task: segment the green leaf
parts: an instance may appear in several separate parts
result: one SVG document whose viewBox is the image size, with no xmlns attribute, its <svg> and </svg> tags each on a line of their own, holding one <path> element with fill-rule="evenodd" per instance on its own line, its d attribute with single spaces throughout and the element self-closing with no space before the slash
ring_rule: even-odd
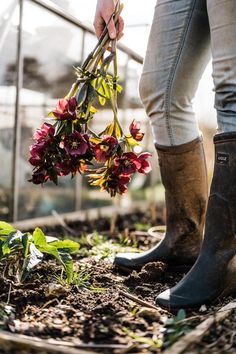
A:
<svg viewBox="0 0 236 354">
<path fill-rule="evenodd" d="M 115 135 L 117 139 L 121 138 L 122 134 L 122 132 L 120 127 L 116 122 L 115 127 Z"/>
<path fill-rule="evenodd" d="M 96 98 L 97 98 L 97 94 L 98 96 L 97 92 L 92 85 L 89 85 L 88 90 L 88 101 L 91 102 Z"/>
<path fill-rule="evenodd" d="M 47 245 L 46 238 L 44 234 L 40 228 L 36 228 L 33 233 L 33 241 L 36 247 L 37 246 L 43 246 Z"/>
<path fill-rule="evenodd" d="M 21 232 L 17 230 L 18 231 L 10 233 L 6 240 L 3 244 L 2 247 L 2 251 L 3 255 L 5 255 L 10 254 L 13 250 L 17 248 L 21 248 L 22 246 L 21 239 L 22 241 L 22 234 Z"/>
<path fill-rule="evenodd" d="M 129 148 L 133 149 L 135 146 L 139 146 L 140 144 L 131 136 L 125 136 L 126 141 L 126 145 L 127 144 Z"/>
<path fill-rule="evenodd" d="M 116 91 L 119 93 L 121 93 L 123 89 L 121 85 L 117 83 L 116 84 Z"/>
<path fill-rule="evenodd" d="M 61 259 L 61 261 L 65 269 L 67 276 L 67 282 L 70 284 L 73 278 L 73 261 L 71 256 L 67 253 L 60 253 L 59 255 Z"/>
<path fill-rule="evenodd" d="M 102 141 L 101 139 L 96 137 L 91 137 L 93 138 L 89 137 L 91 138 L 89 139 L 91 143 L 98 144 Z"/>
<path fill-rule="evenodd" d="M 105 104 L 107 98 L 108 100 L 110 97 L 109 91 L 105 80 L 104 81 L 103 77 L 99 87 L 97 91 L 99 95 L 99 101 L 102 106 Z"/>
<path fill-rule="evenodd" d="M 64 121 L 57 121 L 55 125 L 54 125 L 56 129 L 55 130 L 55 136 L 59 135 L 63 130 L 65 126 L 66 122 Z"/>
<path fill-rule="evenodd" d="M 99 94 L 98 99 L 99 99 L 99 103 L 103 106 L 105 105 L 106 101 L 106 99 L 102 96 Z"/>
<path fill-rule="evenodd" d="M 181 309 L 180 309 L 177 314 L 177 318 L 176 316 L 177 321 L 181 321 L 186 318 L 186 314 L 185 310 Z"/>
<path fill-rule="evenodd" d="M 52 242 L 49 244 L 55 247 L 60 251 L 58 252 L 68 253 L 72 253 L 78 251 L 80 247 L 80 245 L 76 242 L 69 240 L 60 240 Z"/>
<path fill-rule="evenodd" d="M 47 116 L 47 117 L 51 118 L 55 118 L 55 116 L 53 112 L 52 111 L 48 113 Z"/>
<path fill-rule="evenodd" d="M 38 248 L 42 253 L 46 253 L 51 255 L 55 257 L 57 260 L 61 261 L 59 254 L 59 253 L 56 247 L 52 246 L 51 243 L 49 244 L 42 245 L 40 246 L 39 244 Z"/>
<path fill-rule="evenodd" d="M 87 83 L 83 83 L 85 84 L 82 84 L 78 91 L 76 95 L 77 105 L 79 107 L 84 103 L 87 97 L 88 90 L 88 86 Z"/>
<path fill-rule="evenodd" d="M 32 236 L 28 233 L 26 233 L 22 235 L 22 240 L 23 252 L 24 258 L 26 258 L 28 254 L 29 250 L 30 243 L 30 239 L 32 239 Z"/>
<path fill-rule="evenodd" d="M 23 270 L 21 278 L 22 281 L 24 281 L 27 277 L 29 273 L 36 265 L 42 261 L 43 257 L 43 255 L 32 242 L 29 247 L 30 254 L 29 255 L 26 259 L 23 266 Z"/>
<path fill-rule="evenodd" d="M 0 229 L 8 229 L 14 231 L 15 229 L 13 226 L 6 222 L 2 221 L 0 221 Z"/>
<path fill-rule="evenodd" d="M 111 136 L 113 134 L 115 126 L 114 128 L 114 122 L 113 122 L 107 126 L 103 133 L 105 135 L 110 135 Z"/>
<path fill-rule="evenodd" d="M 11 225 L 3 221 L 0 221 L 0 235 L 7 236 L 11 233 L 11 232 L 16 231 L 14 227 Z"/>
</svg>

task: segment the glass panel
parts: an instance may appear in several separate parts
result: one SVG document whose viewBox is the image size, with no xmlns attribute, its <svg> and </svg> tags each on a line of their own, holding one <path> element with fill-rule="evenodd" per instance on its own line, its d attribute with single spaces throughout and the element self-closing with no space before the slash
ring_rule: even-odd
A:
<svg viewBox="0 0 236 354">
<path fill-rule="evenodd" d="M 0 93 L 0 162 L 1 166 L 0 173 L 0 218 L 6 220 L 10 218 L 11 187 L 12 175 L 13 126 L 14 122 L 16 88 L 15 89 L 16 81 L 16 60 L 18 13 L 17 1 L 8 1 L 1 4 L 0 11 Z"/>
<path fill-rule="evenodd" d="M 122 0 L 124 7 L 122 14 L 125 24 L 125 35 L 121 41 L 129 47 L 138 53 L 144 55 L 146 48 L 150 25 L 152 20 L 154 11 L 154 7 L 157 0 L 139 1 Z M 97 0 L 52 0 L 53 3 L 61 7 L 71 14 L 92 27 L 96 6 Z"/>
<path fill-rule="evenodd" d="M 19 203 L 19 219 L 46 215 L 50 214 L 53 209 L 60 213 L 65 212 L 73 211 L 75 207 L 75 182 L 69 178 L 63 178 L 60 182 L 58 186 L 49 183 L 42 188 L 39 186 L 35 186 L 28 182 L 31 172 L 31 167 L 28 162 L 28 150 L 31 140 L 33 131 L 42 124 L 42 119 L 55 105 L 58 99 L 62 97 L 66 94 L 75 78 L 73 70 L 73 65 L 78 65 L 81 61 L 81 57 L 82 31 L 78 28 L 55 15 L 28 1 L 24 5 L 23 28 L 23 46 L 24 68 L 23 88 L 21 94 L 21 120 L 22 128 L 21 132 L 22 136 L 21 141 L 21 169 L 25 171 L 25 177 L 20 190 Z"/>
</svg>

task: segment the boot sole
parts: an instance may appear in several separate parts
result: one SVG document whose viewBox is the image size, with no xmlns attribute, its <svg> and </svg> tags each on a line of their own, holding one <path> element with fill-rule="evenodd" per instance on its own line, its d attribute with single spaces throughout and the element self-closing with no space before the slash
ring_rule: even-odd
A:
<svg viewBox="0 0 236 354">
<path fill-rule="evenodd" d="M 155 305 L 158 306 L 161 308 L 163 308 L 176 315 L 177 314 L 179 310 L 183 309 L 185 312 L 189 312 L 196 311 L 198 312 L 202 305 L 203 307 L 203 305 L 207 306 L 211 305 L 210 306 L 214 305 L 217 301 L 218 300 L 219 300 L 226 297 L 225 292 L 226 290 L 224 289 L 217 297 L 212 300 L 209 300 L 204 303 L 197 306 L 191 307 L 187 307 L 173 308 L 169 306 L 161 306 L 158 304 Z"/>
</svg>

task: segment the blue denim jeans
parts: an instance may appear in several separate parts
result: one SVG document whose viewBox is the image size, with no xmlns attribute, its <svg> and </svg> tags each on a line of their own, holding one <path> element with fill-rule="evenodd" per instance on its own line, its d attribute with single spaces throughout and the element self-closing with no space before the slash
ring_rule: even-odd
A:
<svg viewBox="0 0 236 354">
<path fill-rule="evenodd" d="M 155 142 L 161 145 L 178 145 L 194 140 L 199 134 L 199 127 L 192 108 L 192 102 L 200 79 L 212 54 L 213 62 L 213 75 L 215 95 L 215 107 L 217 111 L 218 132 L 236 131 L 236 0 L 157 0 L 142 73 L 140 81 L 140 96 L 151 123 Z"/>
</svg>

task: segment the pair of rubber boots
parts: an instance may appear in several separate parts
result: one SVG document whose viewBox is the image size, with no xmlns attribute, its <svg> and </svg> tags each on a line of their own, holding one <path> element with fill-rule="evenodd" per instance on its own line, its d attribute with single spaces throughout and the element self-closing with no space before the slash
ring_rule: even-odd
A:
<svg viewBox="0 0 236 354">
<path fill-rule="evenodd" d="M 181 308 L 197 308 L 204 304 L 208 304 L 222 295 L 228 295 L 236 292 L 236 132 L 218 134 L 214 136 L 215 152 L 215 161 L 213 178 L 208 199 L 207 173 L 202 139 L 198 138 L 192 142 L 173 147 L 156 146 L 158 154 L 162 181 L 165 188 L 166 208 L 166 233 L 162 241 L 149 251 L 141 253 L 118 254 L 113 262 L 118 266 L 128 269 L 139 269 L 148 262 L 161 261 L 167 263 L 169 267 L 193 266 L 191 269 L 177 285 L 160 294 L 156 299 L 157 304 L 168 309 L 177 310 Z"/>
</svg>

